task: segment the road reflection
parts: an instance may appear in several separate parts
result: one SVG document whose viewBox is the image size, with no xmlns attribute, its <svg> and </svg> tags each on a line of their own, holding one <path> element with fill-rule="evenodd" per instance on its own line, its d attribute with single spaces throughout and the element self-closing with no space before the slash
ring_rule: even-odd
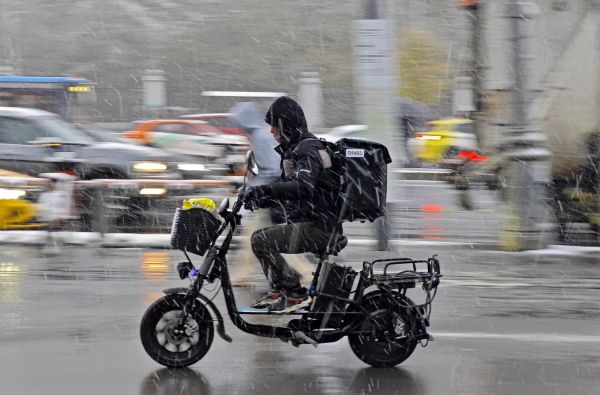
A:
<svg viewBox="0 0 600 395">
<path fill-rule="evenodd" d="M 414 395 L 422 395 L 427 393 L 425 385 L 418 377 L 406 369 L 400 368 L 376 368 L 370 367 L 358 371 L 352 378 L 348 393 L 351 394 L 391 394 Z"/>
<path fill-rule="evenodd" d="M 154 251 L 152 252 L 144 252 L 142 255 L 141 264 L 141 268 L 144 278 L 151 280 L 161 280 L 165 278 L 168 271 L 170 267 L 169 263 L 170 257 L 168 253 L 160 251 Z"/>
<path fill-rule="evenodd" d="M 22 286 L 22 270 L 21 265 L 11 262 L 0 262 L 0 302 L 5 303 L 17 303 L 21 302 Z"/>
<path fill-rule="evenodd" d="M 162 368 L 152 372 L 144 379 L 140 388 L 140 395 L 170 395 L 174 394 L 197 395 L 206 395 L 211 393 L 210 386 L 207 380 L 198 372 L 190 368 L 174 369 Z"/>
<path fill-rule="evenodd" d="M 338 370 L 325 375 L 323 371 L 309 373 L 310 369 L 302 373 L 298 372 L 288 379 L 287 383 L 278 375 L 264 377 L 260 375 L 252 376 L 251 381 L 243 382 L 243 376 L 239 376 L 235 382 L 221 382 L 222 376 L 216 387 L 212 388 L 207 379 L 199 372 L 191 368 L 175 369 L 161 368 L 150 373 L 143 381 L 140 388 L 140 395 L 152 395 L 191 394 L 204 395 L 211 394 L 211 390 L 217 393 L 259 393 L 268 388 L 280 388 L 278 393 L 293 394 L 345 394 L 349 395 L 380 394 L 422 395 L 428 393 L 425 382 L 415 374 L 403 368 L 375 368 L 369 367 L 357 371 L 347 370 Z M 282 374 L 287 374 L 284 368 Z"/>
</svg>

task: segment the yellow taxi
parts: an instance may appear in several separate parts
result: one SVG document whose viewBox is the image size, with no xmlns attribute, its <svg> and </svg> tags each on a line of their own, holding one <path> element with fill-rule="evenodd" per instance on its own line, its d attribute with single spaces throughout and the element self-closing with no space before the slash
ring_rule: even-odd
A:
<svg viewBox="0 0 600 395">
<path fill-rule="evenodd" d="M 461 153 L 468 152 L 476 152 L 478 148 L 477 141 L 473 126 L 471 120 L 462 118 L 451 118 L 430 121 L 426 123 L 430 128 L 424 131 L 417 132 L 414 137 L 409 141 L 409 145 L 414 156 L 417 160 L 431 164 L 437 165 L 460 158 Z"/>
<path fill-rule="evenodd" d="M 36 222 L 36 215 L 37 211 L 35 202 L 41 191 L 45 190 L 44 179 L 40 184 L 39 179 L 35 179 L 27 175 L 2 169 L 0 169 L 0 229 L 21 229 L 36 228 L 44 225 Z"/>
</svg>

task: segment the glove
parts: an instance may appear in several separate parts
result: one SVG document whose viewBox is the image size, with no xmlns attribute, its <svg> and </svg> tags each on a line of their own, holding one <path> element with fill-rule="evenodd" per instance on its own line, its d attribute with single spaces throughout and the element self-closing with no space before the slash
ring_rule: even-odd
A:
<svg viewBox="0 0 600 395">
<path fill-rule="evenodd" d="M 247 196 L 249 195 L 245 195 L 243 203 L 244 210 L 245 209 L 250 211 L 254 211 L 256 207 L 255 206 L 254 202 Z"/>
<path fill-rule="evenodd" d="M 270 187 L 266 185 L 259 186 L 255 186 L 247 187 L 245 191 L 244 200 L 244 208 L 251 210 L 253 210 L 255 203 L 258 207 L 262 207 L 262 203 L 264 203 L 264 201 L 269 199 L 270 191 Z"/>
</svg>

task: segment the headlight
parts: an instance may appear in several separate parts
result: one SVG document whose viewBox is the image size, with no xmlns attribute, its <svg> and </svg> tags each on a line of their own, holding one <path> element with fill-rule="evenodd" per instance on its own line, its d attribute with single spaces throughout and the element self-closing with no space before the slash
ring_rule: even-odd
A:
<svg viewBox="0 0 600 395">
<path fill-rule="evenodd" d="M 167 170 L 167 166 L 165 163 L 157 162 L 137 162 L 132 165 L 132 166 L 134 170 L 142 172 L 162 172 Z"/>
<path fill-rule="evenodd" d="M 183 163 L 177 165 L 177 169 L 184 171 L 208 171 L 208 170 L 204 164 Z"/>
<path fill-rule="evenodd" d="M 140 195 L 144 195 L 148 196 L 149 195 L 154 196 L 158 196 L 163 195 L 167 193 L 167 189 L 165 188 L 155 188 L 145 187 L 147 188 L 142 188 L 140 191 Z"/>
<path fill-rule="evenodd" d="M 22 198 L 26 196 L 26 191 L 18 189 L 12 189 L 0 188 L 0 199 L 18 199 Z"/>
</svg>

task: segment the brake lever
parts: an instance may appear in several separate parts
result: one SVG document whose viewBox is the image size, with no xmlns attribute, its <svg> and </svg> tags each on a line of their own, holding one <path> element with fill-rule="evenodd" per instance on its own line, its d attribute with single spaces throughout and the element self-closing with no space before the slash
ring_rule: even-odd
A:
<svg viewBox="0 0 600 395">
<path fill-rule="evenodd" d="M 237 216 L 242 206 L 245 199 L 245 188 L 239 192 L 238 195 L 237 199 L 233 206 L 231 210 L 231 213 Z"/>
<path fill-rule="evenodd" d="M 234 215 L 234 219 L 237 226 L 241 225 L 241 223 L 242 215 L 237 213 L 235 213 Z"/>
</svg>

